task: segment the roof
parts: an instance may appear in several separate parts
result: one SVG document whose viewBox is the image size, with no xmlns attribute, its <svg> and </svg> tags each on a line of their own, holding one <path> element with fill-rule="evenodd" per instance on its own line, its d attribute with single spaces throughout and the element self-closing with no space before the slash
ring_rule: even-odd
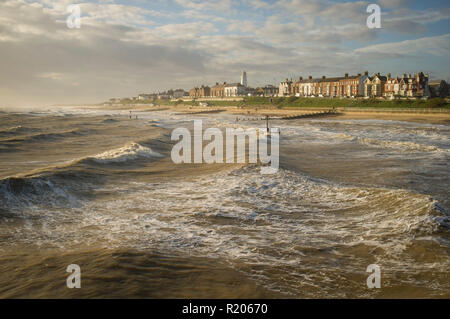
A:
<svg viewBox="0 0 450 319">
<path fill-rule="evenodd" d="M 306 79 L 298 80 L 295 82 L 296 84 L 303 83 L 311 83 L 330 82 L 337 82 L 341 80 L 348 80 L 357 79 L 363 77 L 363 75 L 353 75 L 355 76 L 341 77 L 332 77 L 326 78 L 328 77 L 322 78 Z"/>
<path fill-rule="evenodd" d="M 244 86 L 240 83 L 229 83 L 231 84 L 226 84 L 225 87 L 233 87 Z"/>
</svg>

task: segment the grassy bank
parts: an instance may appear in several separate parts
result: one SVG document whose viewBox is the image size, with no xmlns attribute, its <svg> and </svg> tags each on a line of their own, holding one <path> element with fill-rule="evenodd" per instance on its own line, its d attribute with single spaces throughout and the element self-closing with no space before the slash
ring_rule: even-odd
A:
<svg viewBox="0 0 450 319">
<path fill-rule="evenodd" d="M 303 107 L 308 108 L 314 107 L 327 108 L 333 107 L 346 108 L 390 108 L 444 108 L 450 109 L 450 103 L 443 99 L 437 98 L 426 100 L 401 100 L 385 101 L 373 99 L 346 99 L 314 98 L 286 97 L 287 98 L 278 97 L 274 98 L 252 97 L 244 98 L 244 104 L 248 106 L 269 106 L 271 105 L 280 108 L 299 108 Z"/>
<path fill-rule="evenodd" d="M 276 97 L 272 98 L 266 97 L 246 97 L 241 101 L 229 101 L 219 100 L 197 101 L 183 101 L 179 100 L 175 101 L 167 100 L 145 100 L 141 101 L 123 100 L 121 104 L 153 104 L 159 106 L 174 106 L 181 104 L 191 106 L 198 106 L 202 103 L 208 103 L 209 106 L 216 107 L 225 107 L 229 106 L 242 107 L 249 107 L 288 108 L 330 108 L 334 107 L 339 108 L 372 108 L 395 109 L 418 109 L 416 108 L 432 109 L 436 108 L 443 109 L 450 109 L 450 103 L 443 99 L 439 98 L 435 98 L 427 100 L 399 100 L 387 101 L 372 99 L 350 99 L 312 98 L 290 97 Z"/>
</svg>

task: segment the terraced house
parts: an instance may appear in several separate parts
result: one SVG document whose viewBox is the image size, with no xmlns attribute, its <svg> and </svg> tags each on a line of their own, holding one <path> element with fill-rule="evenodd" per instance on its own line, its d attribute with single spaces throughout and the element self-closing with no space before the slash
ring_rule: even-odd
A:
<svg viewBox="0 0 450 319">
<path fill-rule="evenodd" d="M 431 93 L 428 82 L 429 78 L 428 74 L 420 72 L 413 76 L 404 74 L 402 77 L 391 77 L 390 73 L 386 76 L 377 73 L 372 76 L 368 76 L 368 71 L 365 71 L 363 75 L 359 74 L 351 76 L 347 73 L 342 77 L 335 77 L 327 78 L 325 75 L 320 78 L 313 78 L 310 76 L 304 80 L 301 76 L 295 83 L 287 79 L 279 84 L 279 96 L 316 97 L 384 97 L 388 98 L 401 97 L 430 97 Z"/>
<path fill-rule="evenodd" d="M 190 90 L 189 92 L 189 96 L 192 98 L 196 98 L 207 97 L 211 96 L 211 89 L 207 86 L 202 85 L 200 88 L 196 87 Z"/>
<path fill-rule="evenodd" d="M 364 75 L 358 74 L 359 75 L 349 76 L 347 72 L 343 77 L 336 77 L 328 78 L 324 76 L 314 79 L 310 75 L 306 80 L 301 77 L 291 85 L 290 96 L 307 97 L 351 97 L 362 96 L 364 93 L 364 81 L 368 76 L 368 71 Z M 286 81 L 281 83 L 287 83 Z"/>
<path fill-rule="evenodd" d="M 214 97 L 224 97 L 225 95 L 225 87 L 227 83 L 225 81 L 223 84 L 219 84 L 217 81 L 215 86 L 211 87 L 211 96 Z"/>
<path fill-rule="evenodd" d="M 286 79 L 286 80 L 280 83 L 279 86 L 279 93 L 278 93 L 280 97 L 293 95 L 292 94 L 292 84 L 293 84 L 292 80 Z"/>
<path fill-rule="evenodd" d="M 375 74 L 371 77 L 367 77 L 364 82 L 364 96 L 369 97 L 379 97 L 384 96 L 385 85 L 387 81 L 387 77 L 383 76 L 379 73 Z"/>
</svg>

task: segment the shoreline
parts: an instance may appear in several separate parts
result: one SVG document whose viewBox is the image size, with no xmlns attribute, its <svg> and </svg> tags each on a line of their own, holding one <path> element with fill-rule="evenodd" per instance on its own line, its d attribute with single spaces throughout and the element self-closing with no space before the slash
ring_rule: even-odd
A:
<svg viewBox="0 0 450 319">
<path fill-rule="evenodd" d="M 209 106 L 193 106 L 182 104 L 174 106 L 168 105 L 152 106 L 148 106 L 144 104 L 132 105 L 123 104 L 112 106 L 91 106 L 88 108 L 101 108 L 115 110 L 131 110 L 136 112 L 157 111 L 168 111 L 189 114 L 207 114 L 224 113 L 239 116 L 267 116 L 265 115 L 280 117 L 295 116 L 318 112 L 332 109 L 330 108 L 305 108 L 301 109 L 291 108 L 248 107 L 244 108 L 233 106 L 223 106 L 219 107 Z M 450 125 L 450 112 L 433 112 L 433 110 L 425 109 L 421 112 L 416 112 L 409 109 L 388 110 L 366 109 L 368 110 L 359 109 L 351 110 L 347 108 L 337 108 L 337 114 L 320 116 L 321 119 L 368 120 L 386 120 L 433 124 Z"/>
</svg>

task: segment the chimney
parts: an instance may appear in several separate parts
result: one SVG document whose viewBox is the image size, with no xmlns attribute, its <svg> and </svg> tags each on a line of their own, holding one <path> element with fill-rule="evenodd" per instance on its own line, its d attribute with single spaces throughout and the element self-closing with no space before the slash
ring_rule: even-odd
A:
<svg viewBox="0 0 450 319">
<path fill-rule="evenodd" d="M 309 77 L 308 75 L 308 79 L 311 80 L 312 78 L 311 74 Z"/>
<path fill-rule="evenodd" d="M 364 74 L 365 75 L 367 76 L 368 75 L 368 71 L 365 71 Z"/>
<path fill-rule="evenodd" d="M 348 73 L 345 73 L 345 78 L 348 78 Z"/>
<path fill-rule="evenodd" d="M 323 79 L 325 79 L 327 77 L 323 75 L 322 78 Z"/>
<path fill-rule="evenodd" d="M 299 81 L 303 80 L 302 76 L 300 76 L 299 79 Z"/>
</svg>

